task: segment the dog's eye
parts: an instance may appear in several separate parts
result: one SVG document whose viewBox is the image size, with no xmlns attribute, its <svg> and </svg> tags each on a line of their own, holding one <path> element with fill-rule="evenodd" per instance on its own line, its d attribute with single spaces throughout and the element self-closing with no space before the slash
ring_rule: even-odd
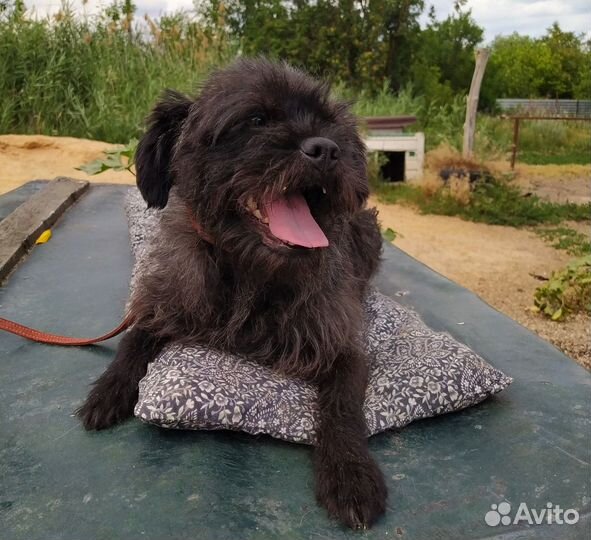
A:
<svg viewBox="0 0 591 540">
<path fill-rule="evenodd" d="M 261 127 L 265 125 L 267 121 L 264 115 L 260 114 L 254 114 L 256 115 L 252 115 L 249 119 L 249 123 L 253 126 L 257 127 Z"/>
</svg>

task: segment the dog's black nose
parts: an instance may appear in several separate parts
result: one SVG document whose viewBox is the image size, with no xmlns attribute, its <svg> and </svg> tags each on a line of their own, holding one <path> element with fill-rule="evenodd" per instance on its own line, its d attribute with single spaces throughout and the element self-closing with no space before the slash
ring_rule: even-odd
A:
<svg viewBox="0 0 591 540">
<path fill-rule="evenodd" d="M 302 141 L 300 148 L 304 155 L 313 162 L 317 167 L 328 169 L 334 167 L 339 158 L 340 150 L 339 146 L 333 141 L 327 138 L 319 137 L 312 137 Z"/>
</svg>

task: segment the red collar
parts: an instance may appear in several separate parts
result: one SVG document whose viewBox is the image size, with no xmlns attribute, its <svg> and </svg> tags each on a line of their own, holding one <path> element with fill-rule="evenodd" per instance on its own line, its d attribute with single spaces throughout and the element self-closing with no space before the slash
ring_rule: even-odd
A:
<svg viewBox="0 0 591 540">
<path fill-rule="evenodd" d="M 201 225 L 196 219 L 192 211 L 189 208 L 189 216 L 192 228 L 196 231 L 197 235 L 206 242 L 212 245 L 214 244 L 214 239 L 212 235 L 205 231 Z"/>
</svg>

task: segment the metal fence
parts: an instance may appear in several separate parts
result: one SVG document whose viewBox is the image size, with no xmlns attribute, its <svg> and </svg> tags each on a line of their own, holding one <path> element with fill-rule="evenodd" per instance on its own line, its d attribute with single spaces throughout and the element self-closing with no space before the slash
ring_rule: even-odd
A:
<svg viewBox="0 0 591 540">
<path fill-rule="evenodd" d="M 555 100 L 547 99 L 499 99 L 495 102 L 502 111 L 520 112 L 518 113 L 581 117 L 591 117 L 591 100 L 575 100 L 559 99 Z"/>
</svg>

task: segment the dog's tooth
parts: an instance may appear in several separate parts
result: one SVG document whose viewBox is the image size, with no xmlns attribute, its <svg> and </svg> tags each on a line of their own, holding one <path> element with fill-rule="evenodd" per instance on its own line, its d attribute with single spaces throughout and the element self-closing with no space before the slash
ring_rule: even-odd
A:
<svg viewBox="0 0 591 540">
<path fill-rule="evenodd" d="M 265 224 L 269 224 L 269 220 L 268 217 L 262 217 L 261 220 L 261 222 Z"/>
<path fill-rule="evenodd" d="M 282 189 L 282 192 L 284 192 L 288 189 L 287 188 L 285 185 Z"/>
<path fill-rule="evenodd" d="M 257 208 L 253 210 L 253 215 L 258 218 L 256 219 L 262 220 L 263 218 L 261 213 L 259 209 Z"/>
<path fill-rule="evenodd" d="M 256 209 L 257 211 L 257 204 L 254 200 L 252 196 L 249 196 L 247 200 L 247 206 L 253 213 Z"/>
<path fill-rule="evenodd" d="M 325 187 L 322 187 L 322 191 L 324 195 L 325 194 L 326 196 L 327 191 Z"/>
</svg>

